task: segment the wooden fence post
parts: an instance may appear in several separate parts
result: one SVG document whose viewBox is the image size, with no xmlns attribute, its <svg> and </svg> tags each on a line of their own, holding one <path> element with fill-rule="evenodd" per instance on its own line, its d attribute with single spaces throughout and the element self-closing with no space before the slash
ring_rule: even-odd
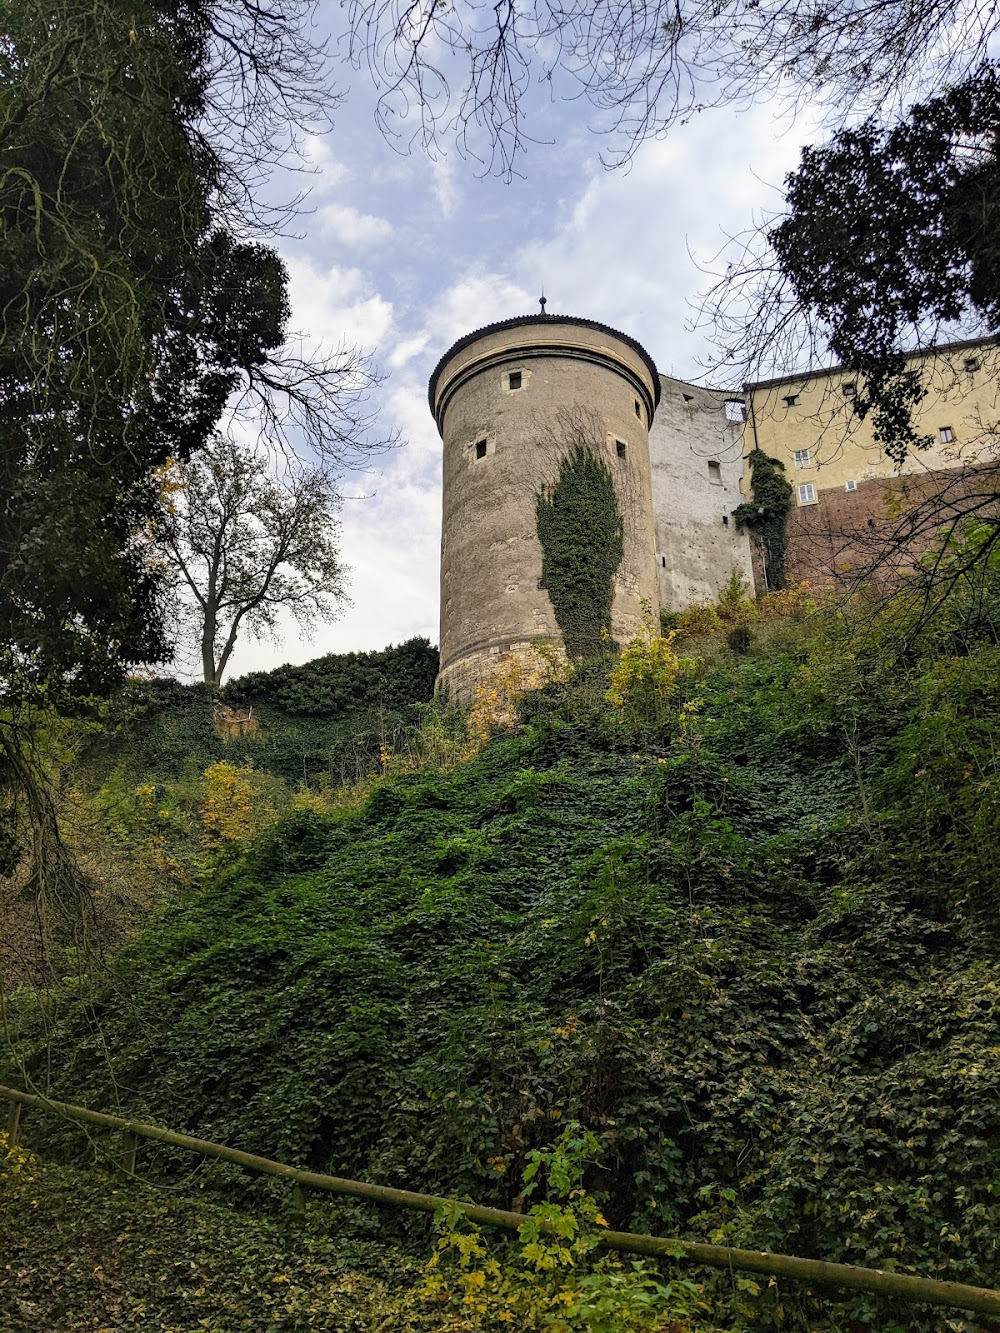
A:
<svg viewBox="0 0 1000 1333">
<path fill-rule="evenodd" d="M 122 1132 L 119 1168 L 120 1173 L 126 1176 L 133 1176 L 135 1172 L 136 1155 L 138 1139 L 135 1133 L 127 1129 Z"/>
<path fill-rule="evenodd" d="M 18 1139 L 21 1103 L 10 1101 L 8 1108 L 6 1127 L 8 1149 L 17 1146 Z"/>
</svg>

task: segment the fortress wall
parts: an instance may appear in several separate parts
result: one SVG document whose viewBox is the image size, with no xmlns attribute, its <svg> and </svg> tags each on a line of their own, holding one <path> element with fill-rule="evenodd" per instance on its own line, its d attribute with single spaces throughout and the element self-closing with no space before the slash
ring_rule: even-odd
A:
<svg viewBox="0 0 1000 1333">
<path fill-rule="evenodd" d="M 749 535 L 737 533 L 732 512 L 741 502 L 740 482 L 743 469 L 743 423 L 726 420 L 725 394 L 661 376 L 661 398 L 649 437 L 659 599 L 663 609 L 681 610 L 694 603 L 714 600 L 735 569 L 748 583 L 753 581 Z M 718 463 L 717 471 L 709 463 Z"/>
</svg>

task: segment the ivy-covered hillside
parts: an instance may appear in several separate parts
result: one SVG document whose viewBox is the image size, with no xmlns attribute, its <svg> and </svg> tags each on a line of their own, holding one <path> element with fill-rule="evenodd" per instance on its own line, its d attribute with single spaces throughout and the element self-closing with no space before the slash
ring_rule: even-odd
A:
<svg viewBox="0 0 1000 1333">
<path fill-rule="evenodd" d="M 247 761 L 289 783 L 339 782 L 378 768 L 379 745 L 411 730 L 417 717 L 413 708 L 432 699 L 439 655 L 426 639 L 415 639 L 377 652 L 330 654 L 300 666 L 286 666 L 237 678 L 218 691 L 167 680 L 132 684 L 117 698 L 86 759 L 103 774 L 121 765 L 134 780 L 151 776 L 161 782 L 223 760 L 241 765 Z M 240 717 L 253 715 L 253 729 L 223 731 L 214 716 L 220 704 Z"/>
<path fill-rule="evenodd" d="M 688 645 L 666 710 L 616 707 L 599 669 L 522 699 L 520 723 L 459 764 L 380 779 L 361 810 L 296 809 L 189 886 L 95 987 L 38 1005 L 26 995 L 8 1008 L 24 1073 L 66 1099 L 127 1112 L 313 1169 L 512 1205 L 528 1151 L 551 1143 L 571 1119 L 600 1136 L 604 1156 L 586 1180 L 611 1225 L 908 1271 L 989 1286 L 1000 1285 L 1000 1050 L 998 617 L 981 601 L 915 637 L 896 615 L 772 623 L 747 610 L 744 654 L 727 650 L 720 634 Z M 947 1317 L 852 1296 L 823 1298 L 721 1279 L 717 1292 L 734 1328 L 943 1328 Z M 71 1128 L 38 1122 L 37 1146 L 74 1152 Z M 226 1177 L 221 1186 L 263 1203 L 271 1187 Z M 383 1216 L 381 1233 L 424 1224 Z"/>
</svg>

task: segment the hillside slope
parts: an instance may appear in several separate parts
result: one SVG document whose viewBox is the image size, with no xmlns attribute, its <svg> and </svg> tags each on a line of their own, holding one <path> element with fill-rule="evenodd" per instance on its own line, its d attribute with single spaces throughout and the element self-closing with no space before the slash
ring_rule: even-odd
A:
<svg viewBox="0 0 1000 1333">
<path fill-rule="evenodd" d="M 524 699 L 521 725 L 458 767 L 384 781 L 360 814 L 293 813 L 172 905 L 93 994 L 61 1000 L 45 1018 L 25 999 L 19 1048 L 30 1076 L 69 1099 L 130 1112 L 292 1163 L 510 1205 L 528 1149 L 549 1142 L 571 1117 L 600 1134 L 606 1150 L 590 1181 L 611 1224 L 998 1285 L 994 1240 L 1000 1221 L 1000 965 L 997 947 L 999 652 L 992 623 L 897 652 L 891 626 L 867 648 L 835 626 L 818 639 L 791 631 L 682 673 L 667 719 L 629 727 L 591 674 Z M 842 1315 L 879 1327 L 945 1327 L 941 1316 L 896 1312 L 852 1297 Z M 805 1307 L 763 1291 L 747 1316 L 750 1327 L 795 1326 Z M 49 1146 L 69 1149 L 71 1132 L 54 1128 Z"/>
</svg>

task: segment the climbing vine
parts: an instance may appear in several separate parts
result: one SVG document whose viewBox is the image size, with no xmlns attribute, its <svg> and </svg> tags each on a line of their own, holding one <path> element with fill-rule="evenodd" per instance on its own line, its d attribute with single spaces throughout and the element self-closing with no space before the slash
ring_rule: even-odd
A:
<svg viewBox="0 0 1000 1333">
<path fill-rule="evenodd" d="M 786 576 L 785 567 L 788 516 L 792 508 L 792 487 L 784 475 L 784 464 L 755 448 L 749 455 L 752 499 L 741 504 L 734 512 L 737 531 L 746 529 L 762 540 L 767 588 L 773 590 L 784 588 Z"/>
<path fill-rule="evenodd" d="M 624 556 L 624 528 L 613 479 L 608 468 L 586 445 L 578 444 L 561 460 L 557 483 L 537 496 L 535 521 L 543 552 L 542 575 L 569 658 L 594 657 L 605 651 L 611 636 L 612 579 Z"/>
</svg>

